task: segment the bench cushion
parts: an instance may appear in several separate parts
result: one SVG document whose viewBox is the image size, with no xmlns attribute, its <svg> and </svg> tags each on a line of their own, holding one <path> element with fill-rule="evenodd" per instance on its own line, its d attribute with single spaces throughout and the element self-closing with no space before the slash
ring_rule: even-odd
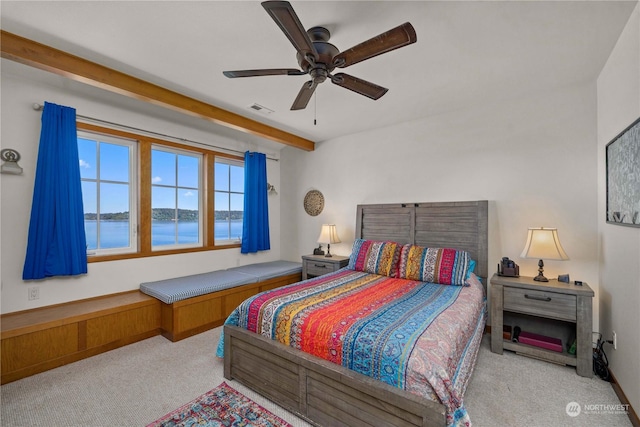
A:
<svg viewBox="0 0 640 427">
<path fill-rule="evenodd" d="M 302 272 L 302 263 L 298 262 L 284 261 L 273 261 L 271 262 L 258 263 L 231 268 L 226 271 L 231 271 L 247 275 L 256 278 L 259 282 L 273 278 Z"/>
<path fill-rule="evenodd" d="M 247 284 L 263 281 L 280 276 L 298 273 L 302 271 L 302 264 L 297 262 L 283 261 L 272 261 L 241 266 L 228 269 L 151 282 L 145 282 L 140 285 L 140 291 L 156 298 L 167 304 L 186 299 Z"/>
<path fill-rule="evenodd" d="M 211 272 L 181 277 L 152 282 L 148 282 L 140 284 L 140 291 L 156 298 L 167 304 L 185 299 L 210 293 L 234 287 L 256 282 L 257 278 L 249 275 L 227 270 L 220 270 Z"/>
</svg>

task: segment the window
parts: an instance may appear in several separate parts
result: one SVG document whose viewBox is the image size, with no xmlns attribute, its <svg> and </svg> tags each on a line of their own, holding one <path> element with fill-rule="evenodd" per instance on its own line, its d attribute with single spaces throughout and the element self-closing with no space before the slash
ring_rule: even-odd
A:
<svg viewBox="0 0 640 427">
<path fill-rule="evenodd" d="M 164 147 L 154 146 L 151 151 L 152 219 L 151 236 L 152 246 L 154 250 L 175 246 L 202 246 L 201 183 L 201 171 L 202 155 Z"/>
<path fill-rule="evenodd" d="M 244 205 L 244 163 L 241 157 L 218 153 L 209 149 L 172 142 L 119 130 L 78 122 L 78 142 L 85 217 L 85 228 L 88 246 L 89 261 L 93 262 L 208 250 L 240 246 Z"/>
<path fill-rule="evenodd" d="M 215 233 L 215 243 L 219 245 L 223 244 L 238 243 L 242 237 L 244 202 L 244 162 L 220 157 L 216 157 L 214 170 L 215 206 L 215 223 L 214 227 Z"/>
<path fill-rule="evenodd" d="M 135 183 L 136 157 L 136 141 L 83 132 L 78 132 L 78 145 L 87 245 L 87 252 L 92 255 L 137 252 L 137 241 L 136 237 L 137 223 L 136 205 L 137 196 Z"/>
</svg>

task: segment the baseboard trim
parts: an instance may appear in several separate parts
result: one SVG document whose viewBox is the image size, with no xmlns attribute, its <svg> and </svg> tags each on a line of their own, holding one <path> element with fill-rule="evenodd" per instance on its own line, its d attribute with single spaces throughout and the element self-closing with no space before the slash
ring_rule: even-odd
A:
<svg viewBox="0 0 640 427">
<path fill-rule="evenodd" d="M 611 376 L 612 381 L 611 382 L 613 388 L 616 394 L 620 400 L 623 405 L 628 405 L 628 410 L 627 414 L 631 422 L 634 427 L 640 427 L 640 420 L 632 405 L 630 403 L 624 392 L 618 382 L 616 377 L 611 369 L 609 369 Z"/>
</svg>

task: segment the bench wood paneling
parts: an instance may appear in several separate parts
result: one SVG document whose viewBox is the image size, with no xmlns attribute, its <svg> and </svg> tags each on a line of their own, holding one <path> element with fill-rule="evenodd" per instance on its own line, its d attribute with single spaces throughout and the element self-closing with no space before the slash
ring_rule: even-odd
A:
<svg viewBox="0 0 640 427">
<path fill-rule="evenodd" d="M 228 316 L 243 300 L 260 292 L 300 281 L 302 273 L 295 273 L 225 290 L 166 304 L 137 290 L 1 315 L 1 384 L 7 383 L 161 334 L 172 341 L 177 341 L 222 325 Z"/>
<path fill-rule="evenodd" d="M 178 301 L 168 304 L 159 301 L 162 313 L 162 335 L 173 342 L 178 341 L 222 325 L 231 312 L 244 300 L 260 292 L 295 283 L 301 280 L 301 273 L 295 273 L 245 285 L 235 287 Z"/>
<path fill-rule="evenodd" d="M 128 292 L 1 315 L 1 384 L 7 383 L 154 336 L 160 334 L 161 318 L 160 302 L 156 299 L 136 291 Z"/>
</svg>

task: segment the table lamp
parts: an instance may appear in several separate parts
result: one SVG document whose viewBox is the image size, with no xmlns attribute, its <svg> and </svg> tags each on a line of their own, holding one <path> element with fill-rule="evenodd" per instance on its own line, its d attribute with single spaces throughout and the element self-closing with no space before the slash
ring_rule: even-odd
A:
<svg viewBox="0 0 640 427">
<path fill-rule="evenodd" d="M 337 234 L 336 226 L 333 224 L 323 224 L 322 227 L 321 232 L 318 238 L 317 243 L 327 243 L 327 253 L 324 257 L 332 257 L 330 250 L 330 243 L 340 243 L 341 241 Z"/>
<path fill-rule="evenodd" d="M 552 260 L 568 260 L 569 258 L 561 246 L 556 228 L 529 228 L 527 240 L 523 251 L 520 257 L 539 259 L 539 264 L 538 275 L 534 279 L 535 281 L 548 282 L 548 280 L 543 273 L 543 259 Z"/>
</svg>

